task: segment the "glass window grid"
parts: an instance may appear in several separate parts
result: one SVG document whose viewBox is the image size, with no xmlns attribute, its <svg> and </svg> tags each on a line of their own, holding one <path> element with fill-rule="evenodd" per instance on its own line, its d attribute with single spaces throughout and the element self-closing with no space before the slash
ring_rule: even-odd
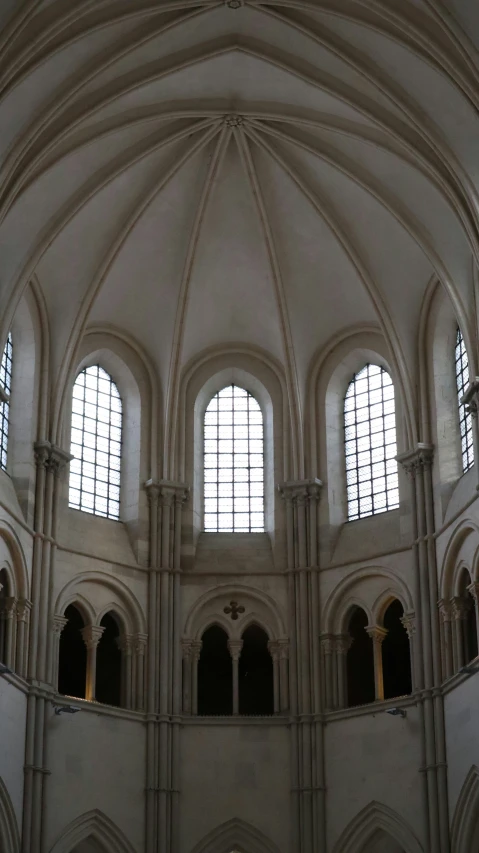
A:
<svg viewBox="0 0 479 853">
<path fill-rule="evenodd" d="M 9 332 L 4 350 L 2 356 L 0 367 L 0 385 L 9 397 L 11 393 L 12 369 L 13 345 L 11 332 Z M 6 471 L 7 465 L 8 436 L 9 432 L 9 423 L 10 405 L 9 401 L 0 402 L 0 469 Z"/>
<path fill-rule="evenodd" d="M 245 390 L 231 384 L 217 393 L 207 407 L 204 420 L 204 528 L 206 532 L 264 532 L 264 470 L 263 419 L 260 407 L 254 397 Z"/>
<path fill-rule="evenodd" d="M 117 387 L 109 375 L 98 364 L 87 368 L 79 374 L 74 384 L 72 406 L 71 453 L 75 458 L 70 462 L 69 506 L 79 510 L 115 520 L 119 520 L 122 431 L 122 403 Z"/>
<path fill-rule="evenodd" d="M 455 370 L 458 400 L 459 423 L 460 431 L 463 473 L 467 472 L 474 463 L 473 433 L 472 430 L 472 416 L 461 402 L 469 384 L 469 370 L 467 353 L 463 337 L 459 327 L 457 330 L 455 352 Z"/>
<path fill-rule="evenodd" d="M 349 386 L 345 397 L 344 410 L 346 477 L 347 483 L 348 520 L 354 520 L 395 509 L 399 506 L 398 469 L 395 457 L 397 453 L 395 416 L 394 387 L 388 372 L 377 365 L 369 364 L 356 374 Z"/>
</svg>

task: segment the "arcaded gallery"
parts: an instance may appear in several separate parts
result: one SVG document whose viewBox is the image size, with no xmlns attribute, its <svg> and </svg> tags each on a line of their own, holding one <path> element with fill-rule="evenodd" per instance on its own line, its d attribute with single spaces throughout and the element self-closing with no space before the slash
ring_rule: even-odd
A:
<svg viewBox="0 0 479 853">
<path fill-rule="evenodd" d="M 479 0 L 0 0 L 0 853 L 479 853 Z"/>
</svg>

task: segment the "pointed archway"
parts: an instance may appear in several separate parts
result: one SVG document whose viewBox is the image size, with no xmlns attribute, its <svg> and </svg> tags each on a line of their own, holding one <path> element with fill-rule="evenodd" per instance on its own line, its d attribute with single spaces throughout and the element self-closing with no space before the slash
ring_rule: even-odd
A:
<svg viewBox="0 0 479 853">
<path fill-rule="evenodd" d="M 471 851 L 479 849 L 479 768 L 474 765 L 469 771 L 462 788 L 457 802 L 452 825 L 452 850 L 456 853 L 471 853 Z"/>
<path fill-rule="evenodd" d="M 11 851 L 11 853 L 18 853 L 20 846 L 20 840 L 18 828 L 13 805 L 3 780 L 0 777 L 0 850 Z"/>
<path fill-rule="evenodd" d="M 262 832 L 239 818 L 234 818 L 224 823 L 211 832 L 194 847 L 191 853 L 281 853 L 278 847 L 271 842 Z"/>
<path fill-rule="evenodd" d="M 417 838 L 411 829 L 396 812 L 383 804 L 373 801 L 360 812 L 356 816 L 345 829 L 334 847 L 334 853 L 364 853 L 370 849 L 370 845 L 377 844 L 380 852 L 382 842 L 383 850 L 388 839 L 397 846 L 392 848 L 391 853 L 423 853 L 423 849 Z"/>
<path fill-rule="evenodd" d="M 51 853 L 135 853 L 133 847 L 115 824 L 104 814 L 98 810 L 93 810 L 78 817 L 68 826 L 51 849 Z"/>
</svg>

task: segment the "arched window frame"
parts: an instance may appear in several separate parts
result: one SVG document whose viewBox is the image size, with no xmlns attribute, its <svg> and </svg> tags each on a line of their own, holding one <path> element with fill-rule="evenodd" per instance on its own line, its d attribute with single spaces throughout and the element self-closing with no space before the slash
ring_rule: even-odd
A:
<svg viewBox="0 0 479 853">
<path fill-rule="evenodd" d="M 7 467 L 8 444 L 10 421 L 10 399 L 12 384 L 13 346 L 12 332 L 9 331 L 7 339 L 2 355 L 0 367 L 0 469 L 6 471 Z"/>
<path fill-rule="evenodd" d="M 344 400 L 344 425 L 347 509 L 347 518 L 351 521 L 399 508 L 399 489 L 397 456 L 396 416 L 394 383 L 388 371 L 382 366 L 369 362 L 354 375 L 347 388 Z"/>
<path fill-rule="evenodd" d="M 203 519 L 205 532 L 265 532 L 265 522 L 264 419 L 260 404 L 252 393 L 238 384 L 231 383 L 214 393 L 205 409 L 203 438 L 204 446 L 204 514 Z M 231 453 L 221 453 L 221 441 L 231 443 Z M 227 500 L 231 500 L 231 513 L 221 510 Z M 221 456 L 231 457 L 231 468 L 222 462 Z M 225 478 L 231 470 L 231 479 Z M 243 446 L 246 441 L 247 445 L 245 454 Z M 231 437 L 226 433 L 231 429 Z M 240 465 L 234 464 L 238 458 Z M 222 502 L 222 489 L 225 493 Z M 240 441 L 242 446 L 236 449 Z M 248 494 L 237 494 L 242 491 Z"/>
<path fill-rule="evenodd" d="M 469 367 L 468 357 L 464 339 L 460 328 L 457 326 L 454 356 L 455 373 L 458 402 L 458 413 L 461 447 L 462 469 L 464 474 L 474 465 L 473 429 L 472 417 L 466 406 L 462 401 L 470 382 Z"/>
<path fill-rule="evenodd" d="M 123 404 L 119 390 L 113 378 L 100 364 L 86 366 L 78 373 L 73 386 L 72 398 L 71 451 L 74 458 L 70 465 L 69 496 L 69 506 L 74 509 L 119 521 L 120 515 L 122 443 L 123 425 Z M 95 422 L 93 428 L 87 421 Z M 93 460 L 88 460 L 88 455 L 94 456 Z"/>
</svg>

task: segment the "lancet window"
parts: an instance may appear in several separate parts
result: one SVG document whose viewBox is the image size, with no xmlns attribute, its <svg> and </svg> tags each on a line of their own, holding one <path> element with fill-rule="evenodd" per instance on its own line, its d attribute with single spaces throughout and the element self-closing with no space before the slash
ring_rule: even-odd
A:
<svg viewBox="0 0 479 853">
<path fill-rule="evenodd" d="M 235 385 L 229 385 L 215 395 L 206 409 L 204 421 L 204 530 L 211 532 L 259 532 L 264 530 L 264 469 L 263 446 L 263 417 L 259 404 L 249 392 Z"/>
<path fill-rule="evenodd" d="M 348 513 L 349 521 L 398 508 L 399 504 L 396 433 L 394 387 L 388 372 L 378 365 L 368 364 L 355 375 L 347 390 L 344 403 L 345 449 Z"/>
<path fill-rule="evenodd" d="M 9 400 L 11 392 L 12 371 L 13 346 L 11 333 L 10 331 L 3 353 L 0 368 L 0 386 L 8 399 L 0 401 L 0 469 L 6 470 L 7 464 L 7 458 L 9 427 L 10 405 Z"/>
<path fill-rule="evenodd" d="M 122 402 L 118 389 L 109 374 L 98 364 L 87 368 L 78 375 L 73 388 L 71 446 L 71 452 L 74 457 L 70 465 L 69 500 L 70 507 L 107 518 L 118 519 L 120 506 L 120 482 L 122 431 Z"/>
<path fill-rule="evenodd" d="M 463 337 L 459 327 L 456 334 L 455 357 L 455 370 L 458 399 L 459 422 L 461 442 L 462 464 L 464 473 L 469 470 L 474 463 L 473 435 L 472 428 L 472 419 L 471 415 L 461 401 L 467 389 L 469 382 L 469 369 L 467 353 Z"/>
</svg>

